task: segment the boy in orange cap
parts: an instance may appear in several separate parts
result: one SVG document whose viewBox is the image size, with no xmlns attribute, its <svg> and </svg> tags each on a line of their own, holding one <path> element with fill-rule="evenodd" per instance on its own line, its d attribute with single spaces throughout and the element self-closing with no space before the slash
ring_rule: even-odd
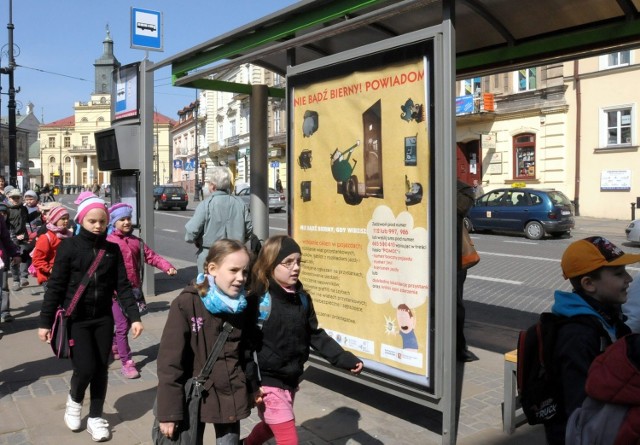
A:
<svg viewBox="0 0 640 445">
<path fill-rule="evenodd" d="M 633 280 L 624 267 L 640 261 L 640 254 L 627 254 L 605 238 L 599 236 L 595 236 L 573 242 L 566 249 L 560 262 L 564 278 L 569 279 L 574 292 L 556 291 L 554 295 L 553 313 L 560 316 L 571 317 L 573 322 L 564 323 L 559 327 L 553 352 L 554 374 L 561 382 L 563 393 L 564 415 L 556 416 L 556 421 L 545 423 L 545 431 L 548 443 L 552 445 L 565 443 L 565 433 L 567 420 L 573 411 L 580 406 L 586 397 L 585 384 L 589 367 L 595 358 L 617 339 L 629 333 L 629 329 L 624 323 L 620 307 L 627 299 L 627 289 Z"/>
</svg>

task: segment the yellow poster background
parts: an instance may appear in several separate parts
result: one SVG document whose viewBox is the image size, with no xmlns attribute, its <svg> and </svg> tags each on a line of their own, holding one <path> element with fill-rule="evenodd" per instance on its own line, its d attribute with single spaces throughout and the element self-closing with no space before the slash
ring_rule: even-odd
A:
<svg viewBox="0 0 640 445">
<path fill-rule="evenodd" d="M 418 59 L 369 71 L 361 71 L 311 84 L 292 88 L 291 150 L 293 189 L 292 235 L 302 247 L 304 264 L 301 279 L 312 298 L 321 326 L 343 346 L 360 356 L 413 374 L 428 375 L 429 344 L 429 241 L 428 234 L 429 122 L 424 59 Z"/>
</svg>

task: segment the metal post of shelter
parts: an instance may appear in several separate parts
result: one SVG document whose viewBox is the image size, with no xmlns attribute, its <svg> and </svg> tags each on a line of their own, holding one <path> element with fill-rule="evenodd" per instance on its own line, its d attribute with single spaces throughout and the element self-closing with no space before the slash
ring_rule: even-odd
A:
<svg viewBox="0 0 640 445">
<path fill-rule="evenodd" d="M 457 427 L 459 415 L 458 397 L 459 393 L 456 356 L 456 298 L 457 281 L 456 276 L 457 268 L 456 205 L 456 175 L 454 159 L 455 135 L 455 111 L 453 105 L 455 96 L 456 58 L 455 33 L 455 0 L 444 0 L 442 4 L 442 38 L 439 46 L 442 51 L 435 51 L 443 56 L 440 65 L 442 69 L 435 72 L 435 83 L 443 93 L 436 95 L 436 101 L 443 101 L 436 105 L 435 110 L 441 110 L 442 121 L 441 134 L 443 139 L 439 142 L 436 131 L 435 172 L 446 172 L 436 177 L 435 209 L 441 210 L 434 214 L 435 225 L 442 227 L 438 231 L 442 236 L 436 236 L 435 257 L 441 266 L 436 280 L 440 279 L 442 317 L 437 319 L 443 320 L 443 326 L 439 331 L 442 336 L 442 377 L 442 444 L 455 444 L 457 439 Z"/>
<path fill-rule="evenodd" d="M 250 180 L 251 186 L 251 193 L 250 204 L 254 234 L 261 240 L 265 240 L 269 235 L 268 179 L 268 157 L 267 153 L 268 143 L 267 124 L 268 110 L 268 89 L 266 85 L 252 85 L 252 90 L 250 100 L 251 117 L 250 126 L 250 133 L 251 147 L 250 152 L 251 174 Z"/>
<path fill-rule="evenodd" d="M 153 88 L 154 80 L 153 63 L 146 58 L 140 63 L 140 111 L 139 156 L 140 166 L 153 166 L 153 141 L 154 103 Z M 154 223 L 153 200 L 149 198 L 153 197 L 153 168 L 141 168 L 139 180 L 140 206 L 140 234 L 150 248 L 155 248 L 154 235 Z M 145 264 L 143 288 L 143 293 L 150 296 L 155 294 L 154 270 L 152 266 Z"/>
</svg>

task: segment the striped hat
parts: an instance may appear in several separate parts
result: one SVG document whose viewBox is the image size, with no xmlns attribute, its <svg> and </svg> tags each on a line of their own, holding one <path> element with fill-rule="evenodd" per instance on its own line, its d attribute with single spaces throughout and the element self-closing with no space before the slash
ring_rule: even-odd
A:
<svg viewBox="0 0 640 445">
<path fill-rule="evenodd" d="M 74 219 L 76 221 L 80 224 L 82 224 L 83 219 L 90 210 L 98 208 L 103 210 L 108 215 L 107 207 L 105 201 L 94 195 L 87 198 L 80 202 L 77 209 L 77 213 Z"/>
<path fill-rule="evenodd" d="M 65 216 L 69 216 L 69 214 L 68 210 L 64 207 L 60 205 L 55 207 L 50 210 L 47 216 L 47 223 L 49 223 L 55 225 L 59 220 Z"/>
</svg>

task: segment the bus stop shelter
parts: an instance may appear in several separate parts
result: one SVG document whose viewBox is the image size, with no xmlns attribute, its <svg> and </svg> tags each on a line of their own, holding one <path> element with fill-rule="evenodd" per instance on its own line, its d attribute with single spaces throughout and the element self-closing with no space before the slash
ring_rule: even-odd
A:
<svg viewBox="0 0 640 445">
<path fill-rule="evenodd" d="M 250 94 L 251 116 L 251 160 L 252 212 L 255 230 L 260 238 L 268 236 L 266 106 L 268 97 L 288 97 L 288 108 L 294 104 L 294 91 L 220 81 L 215 75 L 249 62 L 283 75 L 303 76 L 324 69 L 333 64 L 338 67 L 376 58 L 376 65 L 382 66 L 388 49 L 424 40 L 432 42 L 434 72 L 426 94 L 434 99 L 432 120 L 426 119 L 434 133 L 427 137 L 431 172 L 438 172 L 429 181 L 429 202 L 425 209 L 431 233 L 425 243 L 428 254 L 425 286 L 431 289 L 427 304 L 431 321 L 427 330 L 432 342 L 427 354 L 428 382 L 425 389 L 382 370 L 365 377 L 371 385 L 425 404 L 443 413 L 442 443 L 456 443 L 455 407 L 457 395 L 455 353 L 455 271 L 455 188 L 455 135 L 454 88 L 456 80 L 564 61 L 637 47 L 640 42 L 639 0 L 306 0 L 185 50 L 152 66 L 151 70 L 170 65 L 175 86 Z M 305 235 L 299 230 L 312 230 L 295 219 L 305 219 L 293 205 L 288 218 L 292 234 Z M 289 121 L 288 151 L 296 151 L 293 124 Z M 360 146 L 360 139 L 348 150 L 334 153 L 335 160 Z M 345 200 L 350 207 L 359 205 L 362 198 L 357 196 L 347 199 L 345 191 Z M 295 84 L 311 92 L 313 86 L 303 81 Z M 366 111 L 371 117 L 380 112 L 372 108 Z M 342 243 L 346 250 L 359 243 Z M 356 240 L 359 233 L 356 227 L 350 239 Z M 389 52 L 397 63 L 398 53 Z M 295 184 L 291 193 L 299 194 Z"/>
</svg>

